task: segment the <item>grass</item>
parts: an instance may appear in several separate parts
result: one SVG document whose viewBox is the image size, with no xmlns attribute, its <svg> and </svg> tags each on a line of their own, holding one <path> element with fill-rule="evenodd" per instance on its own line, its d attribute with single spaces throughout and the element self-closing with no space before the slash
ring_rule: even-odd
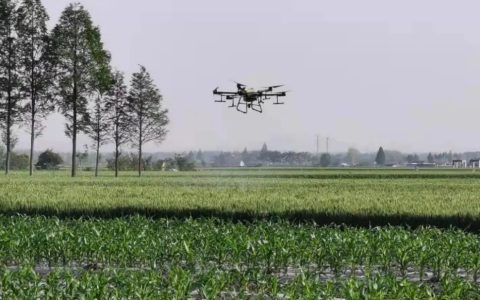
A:
<svg viewBox="0 0 480 300">
<path fill-rule="evenodd" d="M 240 220 L 254 220 L 260 218 L 278 218 L 296 221 L 313 221 L 324 224 L 343 223 L 350 225 L 431 225 L 447 227 L 454 225 L 463 228 L 480 229 L 480 173 L 469 170 L 391 170 L 387 169 L 373 170 L 327 170 L 305 169 L 253 170 L 219 170 L 184 173 L 170 173 L 148 172 L 140 179 L 132 173 L 125 173 L 119 178 L 114 178 L 111 173 L 105 173 L 97 179 L 86 173 L 72 180 L 64 173 L 40 172 L 30 179 L 25 173 L 17 173 L 7 177 L 0 177 L 0 213 L 9 214 L 19 213 L 69 217 L 73 216 L 114 217 L 138 214 L 155 217 L 213 217 Z"/>
</svg>

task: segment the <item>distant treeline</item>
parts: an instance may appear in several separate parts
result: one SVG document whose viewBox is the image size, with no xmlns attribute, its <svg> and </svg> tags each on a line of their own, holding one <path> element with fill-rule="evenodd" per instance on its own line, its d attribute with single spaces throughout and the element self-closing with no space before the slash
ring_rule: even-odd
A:
<svg viewBox="0 0 480 300">
<path fill-rule="evenodd" d="M 411 163 L 429 163 L 439 165 L 450 165 L 454 159 L 470 160 L 480 158 L 480 152 L 474 152 L 454 153 L 450 152 L 432 153 L 403 153 L 399 151 L 383 150 L 383 156 L 373 152 L 363 153 L 354 148 L 349 148 L 347 152 L 337 153 L 318 153 L 269 150 L 265 143 L 260 150 L 249 151 L 246 147 L 243 151 L 192 151 L 181 153 L 166 152 L 144 153 L 141 163 L 142 170 L 192 170 L 196 168 L 225 167 L 256 167 L 267 166 L 330 167 L 352 166 L 363 167 L 403 165 Z M 118 170 L 135 170 L 139 167 L 137 153 L 119 151 L 118 160 Z M 86 146 L 82 152 L 77 153 L 77 165 L 83 169 L 94 170 L 97 162 L 97 153 L 90 151 Z M 28 169 L 28 154 L 21 152 L 12 152 L 11 169 Z M 115 153 L 99 153 L 99 167 L 115 170 Z M 70 166 L 68 163 L 72 153 L 58 153 L 66 163 L 64 167 Z M 0 159 L 3 160 L 5 156 L 5 148 L 0 146 Z M 38 153 L 34 153 L 34 161 L 36 161 Z M 379 157 L 383 157 L 380 162 Z"/>
</svg>

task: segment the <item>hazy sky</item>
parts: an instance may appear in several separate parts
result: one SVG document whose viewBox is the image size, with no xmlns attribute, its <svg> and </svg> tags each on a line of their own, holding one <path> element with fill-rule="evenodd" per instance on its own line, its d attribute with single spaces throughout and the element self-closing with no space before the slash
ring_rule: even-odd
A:
<svg viewBox="0 0 480 300">
<path fill-rule="evenodd" d="M 306 1 L 254 0 L 235 1 L 217 0 L 173 0 L 169 1 L 147 0 L 83 0 L 83 4 L 91 13 L 94 23 L 100 26 L 106 46 L 112 53 L 114 66 L 128 75 L 138 69 L 138 64 L 144 64 L 155 79 L 165 99 L 165 105 L 170 111 L 170 133 L 163 144 L 147 146 L 147 151 L 180 151 L 201 148 L 205 150 L 259 148 L 264 141 L 274 149 L 315 151 L 315 135 L 322 136 L 321 151 L 325 147 L 323 141 L 325 136 L 331 136 L 333 151 L 353 145 L 363 151 L 376 149 L 382 144 L 384 148 L 408 151 L 449 151 L 480 150 L 480 1 L 404 0 L 400 1 L 336 0 L 327 1 L 311 0 Z M 235 88 L 231 79 L 256 86 L 284 83 L 291 92 L 283 106 L 266 105 L 264 114 L 251 113 L 244 115 L 213 101 L 212 91 L 217 85 L 224 89 Z M 48 120 L 45 135 L 38 140 L 38 149 L 51 148 L 70 151 L 70 142 L 63 134 L 63 119 L 57 115 Z M 43 0 L 51 18 L 51 27 L 56 23 L 68 0 Z M 28 148 L 27 136 L 22 133 L 19 148 Z"/>
</svg>

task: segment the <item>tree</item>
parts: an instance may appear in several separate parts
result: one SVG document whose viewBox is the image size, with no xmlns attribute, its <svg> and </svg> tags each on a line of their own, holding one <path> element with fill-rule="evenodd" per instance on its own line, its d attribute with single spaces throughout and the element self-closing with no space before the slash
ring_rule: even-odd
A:
<svg viewBox="0 0 480 300">
<path fill-rule="evenodd" d="M 201 166 L 204 167 L 206 166 L 206 162 L 205 162 L 203 153 L 201 149 L 196 153 L 196 161 L 199 162 L 200 162 Z"/>
<path fill-rule="evenodd" d="M 328 153 L 323 153 L 320 158 L 320 166 L 323 167 L 328 167 L 331 163 L 331 155 Z"/>
<path fill-rule="evenodd" d="M 88 145 L 86 144 L 84 144 L 84 151 L 82 152 L 77 153 L 76 156 L 78 159 L 78 166 L 81 166 L 83 161 L 84 161 L 88 160 L 89 154 Z"/>
<path fill-rule="evenodd" d="M 195 169 L 195 163 L 187 156 L 177 154 L 176 153 L 175 158 L 176 165 L 179 171 L 194 171 Z"/>
<path fill-rule="evenodd" d="M 158 89 L 154 83 L 150 75 L 143 66 L 140 66 L 140 71 L 132 75 L 131 85 L 128 98 L 128 109 L 129 113 L 132 117 L 132 123 L 129 127 L 133 145 L 138 148 L 138 173 L 141 177 L 142 167 L 142 149 L 144 144 L 154 141 L 159 143 L 164 140 L 167 133 L 166 125 L 170 122 L 167 115 L 168 110 L 162 108 L 162 97 Z"/>
<path fill-rule="evenodd" d="M 433 156 L 432 153 L 429 153 L 427 159 L 429 164 L 430 163 L 434 163 L 435 161 Z"/>
<path fill-rule="evenodd" d="M 127 88 L 124 82 L 124 74 L 118 71 L 113 74 L 113 85 L 105 97 L 105 106 L 107 113 L 108 122 L 110 125 L 109 132 L 108 130 L 109 136 L 113 141 L 115 146 L 113 168 L 115 172 L 115 177 L 118 177 L 119 166 L 120 148 L 123 144 L 127 143 L 129 139 L 128 129 L 131 123 L 131 119 L 128 113 Z"/>
<path fill-rule="evenodd" d="M 195 153 L 194 155 L 193 151 L 189 151 L 189 152 L 186 157 L 189 161 L 195 162 Z"/>
<path fill-rule="evenodd" d="M 258 157 L 259 159 L 264 161 L 268 160 L 269 156 L 269 151 L 266 143 L 264 143 L 260 151 L 259 157 Z"/>
<path fill-rule="evenodd" d="M 33 164 L 34 146 L 35 138 L 41 135 L 44 127 L 41 122 L 47 115 L 53 111 L 54 107 L 48 92 L 51 80 L 51 67 L 49 53 L 49 38 L 46 23 L 49 19 L 45 9 L 40 0 L 23 0 L 21 5 L 18 10 L 18 31 L 19 45 L 18 50 L 21 56 L 22 83 L 22 90 L 29 99 L 28 103 L 24 107 L 25 118 L 30 135 L 30 140 L 29 171 L 31 176 L 33 173 Z"/>
<path fill-rule="evenodd" d="M 19 154 L 12 151 L 11 156 L 11 164 L 10 166 L 11 170 L 24 170 L 28 169 L 29 161 L 29 156 L 25 154 Z"/>
<path fill-rule="evenodd" d="M 246 147 L 245 147 L 241 154 L 241 159 L 246 165 L 249 161 L 249 156 L 250 158 L 248 151 Z"/>
<path fill-rule="evenodd" d="M 349 148 L 347 152 L 347 157 L 346 157 L 349 164 L 353 166 L 357 165 L 359 162 L 359 158 L 361 154 L 360 151 L 354 148 Z"/>
<path fill-rule="evenodd" d="M 196 160 L 199 161 L 203 161 L 204 157 L 203 153 L 201 149 L 199 149 L 196 154 Z"/>
<path fill-rule="evenodd" d="M 96 70 L 92 49 L 92 35 L 94 30 L 89 13 L 79 3 L 74 3 L 69 5 L 63 12 L 58 23 L 53 30 L 52 36 L 53 50 L 54 53 L 53 58 L 55 63 L 57 76 L 55 82 L 56 93 L 59 99 L 58 103 L 60 112 L 63 114 L 67 121 L 65 131 L 66 135 L 72 139 L 72 165 L 71 174 L 73 178 L 76 174 L 77 134 L 80 132 L 87 132 L 89 121 L 89 115 L 87 107 L 88 101 L 88 97 L 91 92 Z"/>
<path fill-rule="evenodd" d="M 5 157 L 5 153 L 6 151 L 4 146 L 0 144 L 0 161 L 4 161 Z M 0 164 L 0 169 L 2 169 L 3 165 Z"/>
<path fill-rule="evenodd" d="M 408 163 L 415 163 L 419 162 L 419 158 L 417 154 L 411 154 L 407 155 L 406 159 Z"/>
<path fill-rule="evenodd" d="M 108 110 L 107 103 L 104 98 L 105 94 L 111 89 L 113 81 L 113 77 L 110 65 L 111 56 L 104 48 L 101 38 L 100 28 L 96 27 L 90 31 L 89 38 L 89 44 L 91 48 L 94 69 L 93 74 L 93 87 L 96 92 L 93 110 L 90 115 L 93 117 L 90 120 L 88 134 L 95 142 L 94 147 L 96 151 L 95 166 L 95 176 L 98 176 L 98 171 L 100 155 L 100 147 L 107 142 L 108 133 L 110 125 L 108 121 Z"/>
<path fill-rule="evenodd" d="M 36 167 L 42 169 L 55 169 L 58 165 L 63 164 L 63 160 L 61 156 L 57 153 L 53 152 L 51 149 L 47 149 L 47 150 L 43 152 L 39 155 L 38 160 L 36 164 Z"/>
<path fill-rule="evenodd" d="M 0 100 L 2 100 L 0 104 L 0 119 L 4 122 L 0 123 L 6 148 L 5 167 L 5 173 L 8 174 L 10 167 L 10 158 L 12 149 L 11 145 L 12 141 L 12 129 L 13 125 L 21 120 L 22 114 L 20 88 L 20 75 L 19 52 L 17 51 L 19 44 L 16 30 L 16 26 L 18 17 L 14 1 L 8 0 L 2 0 L 0 3 Z"/>
<path fill-rule="evenodd" d="M 384 147 L 380 147 L 377 153 L 375 160 L 376 164 L 382 166 L 385 164 L 385 154 L 383 148 Z"/>
</svg>

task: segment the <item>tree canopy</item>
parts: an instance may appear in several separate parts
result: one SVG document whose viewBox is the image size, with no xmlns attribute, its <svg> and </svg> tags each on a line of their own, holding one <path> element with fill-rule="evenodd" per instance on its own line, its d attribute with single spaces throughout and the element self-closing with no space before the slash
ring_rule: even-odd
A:
<svg viewBox="0 0 480 300">
<path fill-rule="evenodd" d="M 377 165 L 382 166 L 385 164 L 385 153 L 383 149 L 383 147 L 380 147 L 378 151 L 376 156 L 375 161 Z"/>
</svg>

